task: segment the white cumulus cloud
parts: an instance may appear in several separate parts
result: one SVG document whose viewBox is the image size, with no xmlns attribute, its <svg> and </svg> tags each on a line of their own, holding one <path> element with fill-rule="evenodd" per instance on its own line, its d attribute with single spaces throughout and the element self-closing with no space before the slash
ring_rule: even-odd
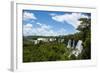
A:
<svg viewBox="0 0 100 73">
<path fill-rule="evenodd" d="M 43 24 L 39 23 L 36 23 L 40 26 L 36 27 L 35 26 L 34 28 L 32 24 L 29 24 L 23 25 L 23 35 L 26 36 L 37 35 L 40 36 L 38 35 L 43 36 L 55 36 L 67 34 L 65 29 L 63 28 L 59 29 L 59 31 L 54 31 L 50 25 Z"/>
<path fill-rule="evenodd" d="M 29 12 L 25 11 L 23 14 L 23 18 L 24 20 L 31 19 L 37 19 L 34 14 L 34 13 Z"/>
<path fill-rule="evenodd" d="M 70 24 L 75 28 L 79 27 L 77 26 L 80 25 L 80 21 L 77 19 L 84 18 L 90 18 L 88 16 L 80 13 L 72 13 L 70 14 L 66 13 L 62 15 L 53 14 L 49 14 L 51 15 L 53 20 L 60 22 L 66 22 Z"/>
<path fill-rule="evenodd" d="M 33 29 L 32 24 L 25 24 L 27 25 L 23 25 L 23 33 L 25 36 L 30 35 L 32 35 L 32 31 Z"/>
</svg>

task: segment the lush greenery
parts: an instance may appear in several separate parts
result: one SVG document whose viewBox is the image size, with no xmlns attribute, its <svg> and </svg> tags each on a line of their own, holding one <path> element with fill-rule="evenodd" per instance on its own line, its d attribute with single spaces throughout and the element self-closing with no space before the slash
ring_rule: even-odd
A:
<svg viewBox="0 0 100 73">
<path fill-rule="evenodd" d="M 23 62 L 32 62 L 47 61 L 55 61 L 62 60 L 60 61 L 65 60 L 75 60 L 79 59 L 77 60 L 84 59 L 91 59 L 91 19 L 89 18 L 83 18 L 79 19 L 81 21 L 81 25 L 78 25 L 80 26 L 76 29 L 80 31 L 78 32 L 77 33 L 64 36 L 55 36 L 55 38 L 64 38 L 64 41 L 61 43 L 57 42 L 59 41 L 47 42 L 42 42 L 42 40 L 39 44 L 35 44 L 31 41 L 28 40 L 33 39 L 37 39 L 39 37 L 45 37 L 43 36 L 30 36 L 24 37 L 23 35 Z M 78 40 L 82 40 L 83 42 L 83 48 L 84 48 L 82 52 L 77 58 L 73 55 L 72 54 L 69 58 L 69 55 L 72 49 L 71 48 L 67 48 L 67 43 L 69 39 Z M 54 36 L 50 36 L 48 37 L 52 37 Z"/>
</svg>

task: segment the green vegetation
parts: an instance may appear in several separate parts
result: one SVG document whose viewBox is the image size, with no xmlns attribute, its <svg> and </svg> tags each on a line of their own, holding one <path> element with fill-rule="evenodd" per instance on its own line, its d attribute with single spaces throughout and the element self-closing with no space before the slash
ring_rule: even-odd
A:
<svg viewBox="0 0 100 73">
<path fill-rule="evenodd" d="M 81 21 L 81 25 L 78 25 L 80 26 L 76 29 L 80 31 L 79 32 L 71 35 L 70 33 L 70 35 L 62 36 L 54 36 L 56 37 L 51 36 L 47 37 L 43 36 L 30 36 L 24 37 L 23 35 L 23 62 L 33 62 L 48 61 L 58 61 L 62 60 L 60 61 L 67 60 L 76 60 L 87 59 L 91 59 L 91 20 L 90 18 L 86 19 L 88 18 L 83 18 L 79 19 Z M 81 54 L 77 57 L 74 56 L 76 55 L 71 55 L 69 58 L 69 56 L 72 50 L 71 48 L 67 48 L 67 43 L 69 39 L 73 39 L 77 41 L 78 40 L 82 40 L 83 42 L 83 49 Z M 35 44 L 31 41 L 29 41 L 34 39 L 35 40 L 40 37 L 50 38 L 53 37 L 51 38 L 55 38 L 58 40 L 51 42 L 44 42 L 42 41 L 37 44 Z M 62 42 L 58 42 L 59 38 L 63 38 L 65 40 Z"/>
</svg>

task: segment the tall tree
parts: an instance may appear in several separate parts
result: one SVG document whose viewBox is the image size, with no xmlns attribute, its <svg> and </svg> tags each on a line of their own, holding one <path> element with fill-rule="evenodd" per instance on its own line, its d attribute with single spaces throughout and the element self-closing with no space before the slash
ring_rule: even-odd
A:
<svg viewBox="0 0 100 73">
<path fill-rule="evenodd" d="M 84 50 L 82 57 L 86 59 L 90 59 L 91 57 L 91 18 L 81 18 L 78 20 L 82 22 L 81 23 L 77 29 L 78 30 L 79 30 L 82 37 Z"/>
</svg>

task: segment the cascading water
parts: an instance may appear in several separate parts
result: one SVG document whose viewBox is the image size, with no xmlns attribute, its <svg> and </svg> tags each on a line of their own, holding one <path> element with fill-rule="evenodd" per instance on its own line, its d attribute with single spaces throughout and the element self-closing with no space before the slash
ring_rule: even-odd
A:
<svg viewBox="0 0 100 73">
<path fill-rule="evenodd" d="M 76 48 L 79 52 L 80 54 L 82 50 L 83 50 L 82 41 L 83 40 L 79 40 L 76 46 Z"/>
<path fill-rule="evenodd" d="M 67 48 L 71 48 L 71 40 L 69 40 L 67 46 Z"/>
<path fill-rule="evenodd" d="M 75 40 L 73 40 L 72 45 L 72 49 L 76 48 L 75 47 Z"/>
<path fill-rule="evenodd" d="M 77 58 L 78 56 L 81 52 L 82 52 L 83 48 L 82 42 L 83 44 L 82 40 L 78 40 L 77 44 L 75 46 L 75 40 L 71 41 L 70 39 L 68 42 L 67 48 L 73 48 L 73 49 L 70 55 L 69 55 L 70 57 L 73 53 Z M 71 47 L 71 43 L 72 41 L 72 45 Z"/>
</svg>

